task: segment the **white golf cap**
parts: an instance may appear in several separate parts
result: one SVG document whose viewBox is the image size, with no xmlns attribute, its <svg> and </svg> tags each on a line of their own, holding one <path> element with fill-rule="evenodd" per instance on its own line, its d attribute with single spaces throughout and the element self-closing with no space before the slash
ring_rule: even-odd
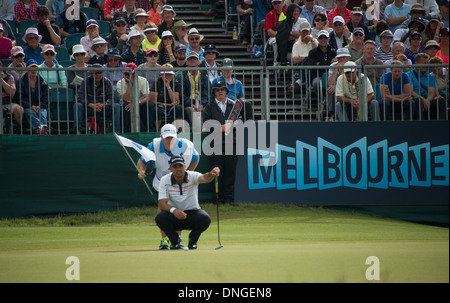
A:
<svg viewBox="0 0 450 303">
<path fill-rule="evenodd" d="M 343 17 L 341 16 L 335 16 L 333 20 L 333 24 L 337 22 L 339 22 L 343 24 L 345 24 L 345 21 Z"/>
<path fill-rule="evenodd" d="M 344 64 L 344 73 L 349 72 L 357 71 L 356 70 L 356 68 L 352 68 L 356 66 L 356 63 L 351 61 L 349 61 Z"/>
<path fill-rule="evenodd" d="M 128 40 L 129 42 L 132 37 L 141 36 L 141 33 L 139 31 L 135 30 L 131 30 L 128 35 Z"/>
<path fill-rule="evenodd" d="M 162 138 L 172 137 L 177 138 L 177 131 L 176 127 L 172 124 L 165 124 L 161 129 L 161 134 Z"/>
<path fill-rule="evenodd" d="M 345 57 L 351 57 L 351 55 L 348 49 L 346 48 L 340 48 L 335 52 L 337 53 L 336 58 Z"/>
</svg>

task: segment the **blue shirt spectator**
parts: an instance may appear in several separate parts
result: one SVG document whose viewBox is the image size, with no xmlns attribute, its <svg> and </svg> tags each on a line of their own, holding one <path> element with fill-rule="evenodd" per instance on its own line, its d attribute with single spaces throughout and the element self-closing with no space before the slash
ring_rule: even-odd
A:
<svg viewBox="0 0 450 303">
<path fill-rule="evenodd" d="M 245 98 L 244 95 L 243 85 L 242 85 L 241 81 L 234 79 L 233 80 L 234 83 L 232 84 L 227 83 L 227 82 L 223 76 L 220 76 L 220 77 L 216 79 L 212 82 L 212 86 L 214 87 L 214 85 L 217 81 L 221 81 L 227 84 L 227 89 L 228 87 L 229 92 L 227 95 L 228 98 L 233 100 L 237 100 L 241 98 Z"/>
<path fill-rule="evenodd" d="M 411 6 L 402 2 L 402 0 L 395 0 L 392 4 L 388 5 L 385 9 L 384 16 L 389 25 L 389 29 L 393 32 L 399 28 L 401 27 L 402 22 L 406 21 L 409 17 L 409 13 L 411 9 Z M 397 22 L 394 22 L 396 24 L 389 24 L 393 22 L 388 19 L 397 18 L 403 18 L 401 17 L 405 17 L 405 19 L 401 21 Z"/>
<path fill-rule="evenodd" d="M 323 7 L 318 5 L 314 5 L 314 0 L 304 0 L 304 5 L 301 12 L 299 17 L 305 18 L 310 24 L 312 28 L 313 26 L 314 28 L 314 22 L 313 22 L 316 12 L 323 12 L 326 16 L 326 11 Z"/>
</svg>

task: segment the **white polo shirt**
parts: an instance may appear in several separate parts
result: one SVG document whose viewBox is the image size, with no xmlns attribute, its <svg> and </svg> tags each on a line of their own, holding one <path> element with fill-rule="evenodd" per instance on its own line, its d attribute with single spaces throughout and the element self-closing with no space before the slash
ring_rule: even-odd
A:
<svg viewBox="0 0 450 303">
<path fill-rule="evenodd" d="M 192 171 L 186 171 L 185 177 L 181 186 L 176 182 L 171 173 L 168 174 L 162 177 L 159 184 L 159 194 L 158 199 L 169 199 L 168 204 L 173 207 L 174 207 L 183 211 L 190 210 L 196 210 L 201 209 L 198 200 L 198 179 L 202 174 L 198 172 Z"/>
</svg>

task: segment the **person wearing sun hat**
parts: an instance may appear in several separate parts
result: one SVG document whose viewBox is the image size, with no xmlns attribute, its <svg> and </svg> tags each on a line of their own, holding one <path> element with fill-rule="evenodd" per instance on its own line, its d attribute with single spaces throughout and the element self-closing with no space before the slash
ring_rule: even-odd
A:
<svg viewBox="0 0 450 303">
<path fill-rule="evenodd" d="M 146 53 L 145 52 L 141 47 L 141 35 L 139 31 L 133 30 L 129 32 L 128 37 L 129 48 L 123 53 L 122 54 L 122 61 L 128 63 L 132 62 L 136 64 L 138 66 L 146 61 L 145 57 Z"/>
<path fill-rule="evenodd" d="M 154 23 L 151 22 L 146 24 L 143 31 L 145 37 L 146 38 L 142 41 L 141 46 L 144 51 L 146 51 L 150 49 L 158 49 L 159 45 L 161 42 L 160 36 L 159 38 L 157 34 L 158 29 Z"/>
<path fill-rule="evenodd" d="M 23 50 L 25 54 L 25 58 L 24 61 L 26 62 L 31 59 L 35 60 L 38 64 L 40 64 L 44 62 L 44 58 L 41 53 L 42 53 L 42 48 L 39 43 L 41 42 L 42 38 L 43 37 L 39 34 L 37 29 L 33 27 L 29 27 L 26 31 L 22 39 L 26 44 L 26 45 Z"/>
<path fill-rule="evenodd" d="M 187 49 L 187 54 L 188 56 L 190 52 L 196 52 L 199 56 L 199 60 L 201 61 L 205 60 L 204 55 L 205 50 L 200 46 L 201 41 L 204 39 L 204 35 L 200 34 L 198 30 L 195 28 L 191 28 L 188 33 L 184 38 L 187 43 L 189 43 L 189 45 Z"/>
<path fill-rule="evenodd" d="M 94 53 L 90 58 L 87 63 L 89 64 L 93 64 L 98 63 L 102 65 L 107 63 L 106 61 L 107 45 L 107 41 L 101 37 L 98 37 L 92 40 L 92 49 Z"/>
<path fill-rule="evenodd" d="M 176 22 L 175 22 L 174 26 L 171 29 L 172 34 L 173 34 L 175 39 L 176 45 L 183 44 L 188 48 L 189 44 L 185 39 L 184 37 L 186 36 L 188 32 L 189 26 L 193 25 L 191 24 L 187 24 L 184 20 L 180 20 Z"/>
<path fill-rule="evenodd" d="M 158 36 L 161 37 L 163 32 L 166 31 L 170 31 L 173 26 L 175 23 L 175 19 L 176 13 L 171 5 L 164 5 L 161 10 L 161 16 L 162 20 L 160 24 L 158 26 Z"/>
<path fill-rule="evenodd" d="M 67 80 L 65 72 L 61 69 L 57 70 L 43 70 L 39 71 L 39 75 L 44 79 L 50 87 L 59 87 L 61 86 L 65 88 L 67 87 Z M 43 63 L 38 66 L 41 68 L 63 68 L 59 64 L 55 64 L 53 61 L 56 55 L 55 47 L 51 44 L 47 44 L 43 46 L 42 54 L 45 58 Z"/>
<path fill-rule="evenodd" d="M 134 19 L 136 20 L 136 24 L 129 29 L 132 30 L 136 30 L 140 32 L 141 34 L 141 40 L 145 40 L 144 29 L 146 25 L 148 16 L 144 9 L 140 8 L 137 8 L 134 14 Z"/>
<path fill-rule="evenodd" d="M 87 52 L 83 49 L 85 48 L 80 44 L 73 45 L 71 59 L 75 60 L 75 64 L 74 64 L 68 68 L 71 70 L 67 70 L 66 75 L 67 73 L 67 81 L 70 88 L 74 89 L 74 92 L 76 92 L 82 81 L 86 76 L 86 71 L 83 69 L 89 67 L 85 60 L 87 56 Z"/>
<path fill-rule="evenodd" d="M 122 78 L 123 80 L 123 72 L 119 70 L 111 70 L 109 69 L 114 68 L 125 67 L 126 63 L 122 62 L 121 56 L 119 50 L 114 48 L 110 49 L 108 49 L 107 53 L 105 55 L 106 62 L 107 63 L 102 66 L 105 67 L 104 77 L 108 78 L 113 84 L 114 89 L 116 89 L 117 84 Z"/>
<path fill-rule="evenodd" d="M 158 48 L 159 54 L 158 64 L 162 65 L 166 63 L 170 63 L 176 59 L 174 55 L 175 45 L 175 41 L 173 36 L 171 32 L 169 31 L 164 31 L 161 37 L 162 41 L 159 46 Z"/>
</svg>

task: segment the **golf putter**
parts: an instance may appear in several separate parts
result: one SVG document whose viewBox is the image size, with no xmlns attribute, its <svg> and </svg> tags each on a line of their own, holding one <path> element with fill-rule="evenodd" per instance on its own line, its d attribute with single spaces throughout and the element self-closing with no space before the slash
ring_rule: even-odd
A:
<svg viewBox="0 0 450 303">
<path fill-rule="evenodd" d="M 223 248 L 223 246 L 221 243 L 220 238 L 220 234 L 219 217 L 219 204 L 218 187 L 218 178 L 216 175 L 215 180 L 215 189 L 216 197 L 217 215 L 217 222 L 218 234 L 218 238 L 219 246 L 214 249 L 217 250 Z"/>
</svg>

